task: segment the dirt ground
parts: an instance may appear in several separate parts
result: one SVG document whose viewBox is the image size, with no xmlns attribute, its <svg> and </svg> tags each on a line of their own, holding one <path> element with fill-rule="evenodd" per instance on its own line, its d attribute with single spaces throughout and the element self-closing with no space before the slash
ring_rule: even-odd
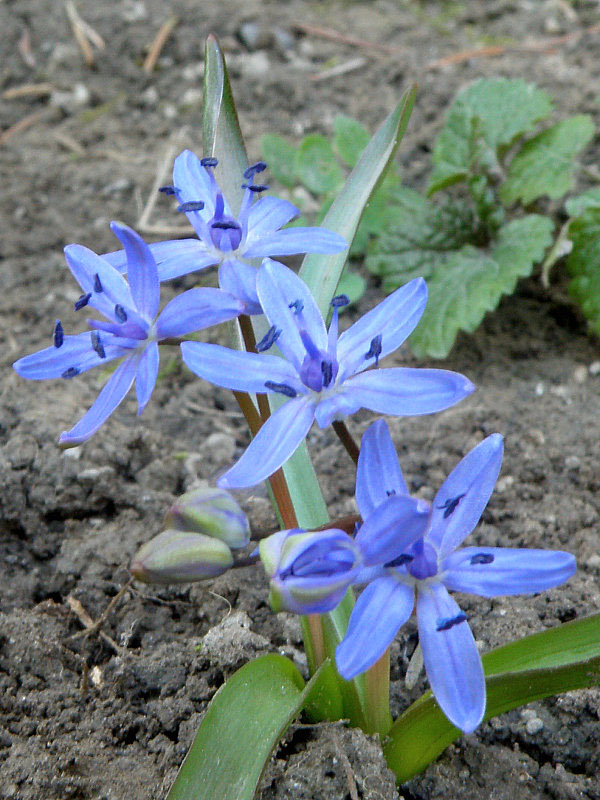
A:
<svg viewBox="0 0 600 800">
<path fill-rule="evenodd" d="M 74 38 L 62 3 L 40 0 L 0 1 L 1 91 L 39 82 L 50 85 L 39 94 L 1 100 L 2 131 L 36 113 L 30 126 L 0 141 L 2 235 L 0 242 L 0 565 L 0 797 L 27 800 L 164 798 L 210 699 L 230 673 L 257 654 L 282 651 L 304 668 L 298 619 L 269 613 L 261 571 L 246 567 L 207 584 L 174 588 L 136 587 L 123 596 L 96 636 L 80 637 L 82 612 L 96 619 L 128 579 L 127 566 L 135 550 L 156 532 L 173 497 L 227 466 L 248 442 L 234 399 L 176 365 L 160 383 L 141 420 L 130 398 L 83 448 L 62 452 L 55 441 L 90 405 L 104 376 L 38 384 L 21 380 L 9 367 L 16 358 L 47 344 L 57 316 L 67 331 L 79 330 L 71 305 L 79 293 L 61 255 L 64 244 L 77 241 L 101 253 L 116 246 L 107 223 L 116 218 L 134 226 L 169 145 L 199 149 L 203 40 L 210 31 L 222 38 L 251 158 L 260 157 L 259 136 L 272 131 L 296 140 L 308 131 L 330 134 L 336 113 L 347 113 L 374 129 L 413 79 L 419 80 L 419 97 L 400 155 L 406 184 L 421 189 L 444 110 L 458 89 L 478 76 L 526 77 L 551 92 L 562 115 L 584 112 L 600 122 L 600 35 L 576 33 L 600 21 L 598 2 L 500 0 L 472 3 L 376 0 L 313 2 L 115 0 L 109 4 L 78 0 L 77 11 L 106 41 L 89 68 Z M 498 487 L 472 540 L 491 545 L 561 548 L 576 553 L 580 570 L 566 586 L 533 598 L 461 599 L 482 650 L 600 609 L 598 422 L 600 418 L 600 349 L 567 299 L 560 280 L 548 293 L 532 278 L 471 337 L 462 337 L 444 366 L 463 372 L 479 386 L 476 394 L 450 411 L 432 417 L 390 421 L 403 468 L 414 490 L 429 498 L 458 459 L 485 435 L 497 431 L 506 436 L 506 455 Z M 580 691 L 503 715 L 453 745 L 422 775 L 397 790 L 375 740 L 339 725 L 294 726 L 266 771 L 260 800 L 386 800 L 600 798 L 600 690 Z M 333 516 L 354 511 L 352 464 L 331 432 L 314 428 L 308 440 Z M 393 645 L 393 712 L 405 708 L 425 687 L 424 679 L 408 694 L 402 679 L 417 637 L 409 623 Z M 478 46 L 565 36 L 551 49 L 516 49 L 498 57 L 473 57 L 435 69 L 435 60 Z M 172 12 L 179 19 L 151 75 L 141 69 L 149 45 Z M 256 530 L 275 524 L 261 486 L 242 497 Z M 296 23 L 327 28 L 383 46 L 391 51 L 299 33 Z M 165 201 L 160 199 L 150 221 L 155 226 L 176 224 Z M 360 57 L 363 63 L 341 76 L 319 79 L 322 71 Z M 382 295 L 373 279 L 358 311 L 371 308 Z M 374 417 L 362 412 L 349 422 L 358 437 Z M 417 363 L 407 351 L 389 362 Z M 214 330 L 205 335 L 214 342 L 225 334 Z"/>
</svg>

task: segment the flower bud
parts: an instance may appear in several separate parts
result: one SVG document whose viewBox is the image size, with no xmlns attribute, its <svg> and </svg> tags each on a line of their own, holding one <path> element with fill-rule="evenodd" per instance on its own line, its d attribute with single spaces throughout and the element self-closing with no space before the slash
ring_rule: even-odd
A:
<svg viewBox="0 0 600 800">
<path fill-rule="evenodd" d="M 173 530 L 192 531 L 220 540 L 233 549 L 245 547 L 250 541 L 250 530 L 248 522 L 238 503 L 227 491 L 216 488 L 200 488 L 186 493 L 179 498 L 169 511 L 166 518 L 166 525 Z"/>
<path fill-rule="evenodd" d="M 172 530 L 166 530 L 142 546 L 131 563 L 130 571 L 137 580 L 146 583 L 159 583 L 163 584 L 192 582 L 214 577 L 227 571 L 233 565 L 233 558 L 229 547 L 218 539 L 200 533 Z"/>
<path fill-rule="evenodd" d="M 338 529 L 310 532 L 295 529 L 282 531 L 261 541 L 260 546 L 261 559 L 270 581 L 269 601 L 274 612 L 284 610 L 302 614 L 327 612 L 336 607 L 359 573 L 361 562 L 360 553 L 352 538 L 343 531 Z"/>
</svg>

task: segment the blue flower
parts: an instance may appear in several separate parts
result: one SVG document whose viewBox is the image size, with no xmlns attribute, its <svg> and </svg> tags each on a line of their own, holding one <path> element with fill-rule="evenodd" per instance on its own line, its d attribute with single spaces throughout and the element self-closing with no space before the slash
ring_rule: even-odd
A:
<svg viewBox="0 0 600 800">
<path fill-rule="evenodd" d="M 338 337 L 338 305 L 348 302 L 344 297 L 334 298 L 332 320 L 328 331 L 310 290 L 296 274 L 280 263 L 266 259 L 258 272 L 257 285 L 258 295 L 271 329 L 257 347 L 258 353 L 236 351 L 215 345 L 189 342 L 182 345 L 183 359 L 190 369 L 202 378 L 232 390 L 255 393 L 277 393 L 286 400 L 265 423 L 240 459 L 219 481 L 221 488 L 237 488 L 255 485 L 273 473 L 291 456 L 308 432 L 315 418 L 321 428 L 364 407 L 383 414 L 414 415 L 436 412 L 450 407 L 473 391 L 475 387 L 462 375 L 444 370 L 396 368 L 366 370 L 397 349 L 412 331 L 422 315 L 427 299 L 426 285 L 422 279 L 416 279 L 397 290 Z M 263 352 L 275 343 L 285 358 Z"/>
<path fill-rule="evenodd" d="M 81 245 L 73 244 L 65 248 L 66 261 L 84 293 L 75 304 L 76 311 L 88 305 L 101 313 L 108 321 L 88 320 L 91 331 L 75 335 L 65 335 L 59 320 L 55 325 L 53 346 L 20 359 L 13 365 L 18 374 L 29 379 L 72 378 L 89 369 L 120 358 L 121 362 L 102 389 L 92 407 L 70 431 L 62 433 L 59 442 L 66 446 L 74 446 L 86 440 L 96 432 L 125 397 L 135 378 L 139 415 L 143 411 L 153 391 L 159 367 L 159 342 L 175 337 L 179 337 L 238 316 L 243 310 L 243 304 L 236 298 L 217 289 L 207 288 L 189 290 L 171 300 L 157 317 L 160 285 L 155 261 L 146 243 L 130 228 L 112 222 L 111 227 L 124 246 L 128 264 L 128 281 L 101 257 Z"/>
<path fill-rule="evenodd" d="M 575 574 L 575 558 L 567 552 L 475 546 L 457 549 L 477 524 L 495 485 L 502 461 L 503 445 L 502 436 L 493 433 L 474 448 L 452 471 L 430 505 L 410 498 L 385 421 L 380 420 L 370 426 L 363 437 L 357 475 L 356 499 L 364 522 L 355 540 L 372 572 L 372 579 L 355 604 L 345 637 L 336 650 L 336 664 L 342 677 L 349 679 L 366 670 L 380 658 L 413 610 L 415 589 L 419 640 L 429 681 L 437 702 L 452 723 L 467 733 L 473 731 L 483 719 L 486 701 L 484 675 L 481 660 L 465 615 L 448 593 L 448 589 L 490 597 L 537 592 L 557 586 Z"/>
<path fill-rule="evenodd" d="M 214 177 L 213 169 L 218 163 L 216 158 L 200 159 L 187 149 L 175 159 L 173 178 L 174 186 L 162 188 L 169 194 L 175 195 L 180 204 L 178 209 L 185 214 L 199 238 L 160 242 L 149 246 L 158 264 L 160 281 L 166 280 L 219 264 L 219 281 L 221 288 L 242 300 L 246 305 L 246 314 L 261 314 L 262 310 L 256 294 L 256 269 L 247 260 L 272 256 L 285 256 L 303 253 L 335 253 L 347 248 L 347 242 L 339 235 L 321 228 L 281 228 L 299 214 L 298 209 L 288 201 L 266 196 L 254 201 L 268 187 L 255 181 L 256 176 L 266 168 L 264 161 L 250 166 L 244 173 L 244 196 L 236 218 Z M 126 261 L 122 250 L 104 255 L 120 271 L 126 270 Z"/>
</svg>

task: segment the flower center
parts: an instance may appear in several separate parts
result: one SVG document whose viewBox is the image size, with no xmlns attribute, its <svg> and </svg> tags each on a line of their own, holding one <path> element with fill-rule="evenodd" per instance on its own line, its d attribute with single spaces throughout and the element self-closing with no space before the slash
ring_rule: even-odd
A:
<svg viewBox="0 0 600 800">
<path fill-rule="evenodd" d="M 222 193 L 218 193 L 216 198 L 215 211 L 214 215 L 208 224 L 212 243 L 214 247 L 222 252 L 231 252 L 237 250 L 241 242 L 243 233 L 242 228 L 236 219 L 224 214 L 224 202 Z"/>
<path fill-rule="evenodd" d="M 412 576 L 418 580 L 423 580 L 434 576 L 438 573 L 437 552 L 434 547 L 427 543 L 423 539 L 419 539 L 410 549 L 413 559 L 407 563 L 407 570 Z"/>
</svg>

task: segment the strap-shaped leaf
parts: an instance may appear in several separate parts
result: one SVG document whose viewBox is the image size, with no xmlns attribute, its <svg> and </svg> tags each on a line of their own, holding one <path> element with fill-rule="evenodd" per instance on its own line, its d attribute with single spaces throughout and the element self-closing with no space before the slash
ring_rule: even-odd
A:
<svg viewBox="0 0 600 800">
<path fill-rule="evenodd" d="M 533 701 L 568 691 L 600 685 L 600 613 L 527 637 L 491 651 L 483 657 L 487 691 L 486 719 Z M 427 692 L 407 709 L 395 722 L 390 732 L 390 737 L 383 750 L 389 766 L 396 774 L 400 784 L 421 771 L 461 734 L 446 718 L 431 693 Z"/>
</svg>

